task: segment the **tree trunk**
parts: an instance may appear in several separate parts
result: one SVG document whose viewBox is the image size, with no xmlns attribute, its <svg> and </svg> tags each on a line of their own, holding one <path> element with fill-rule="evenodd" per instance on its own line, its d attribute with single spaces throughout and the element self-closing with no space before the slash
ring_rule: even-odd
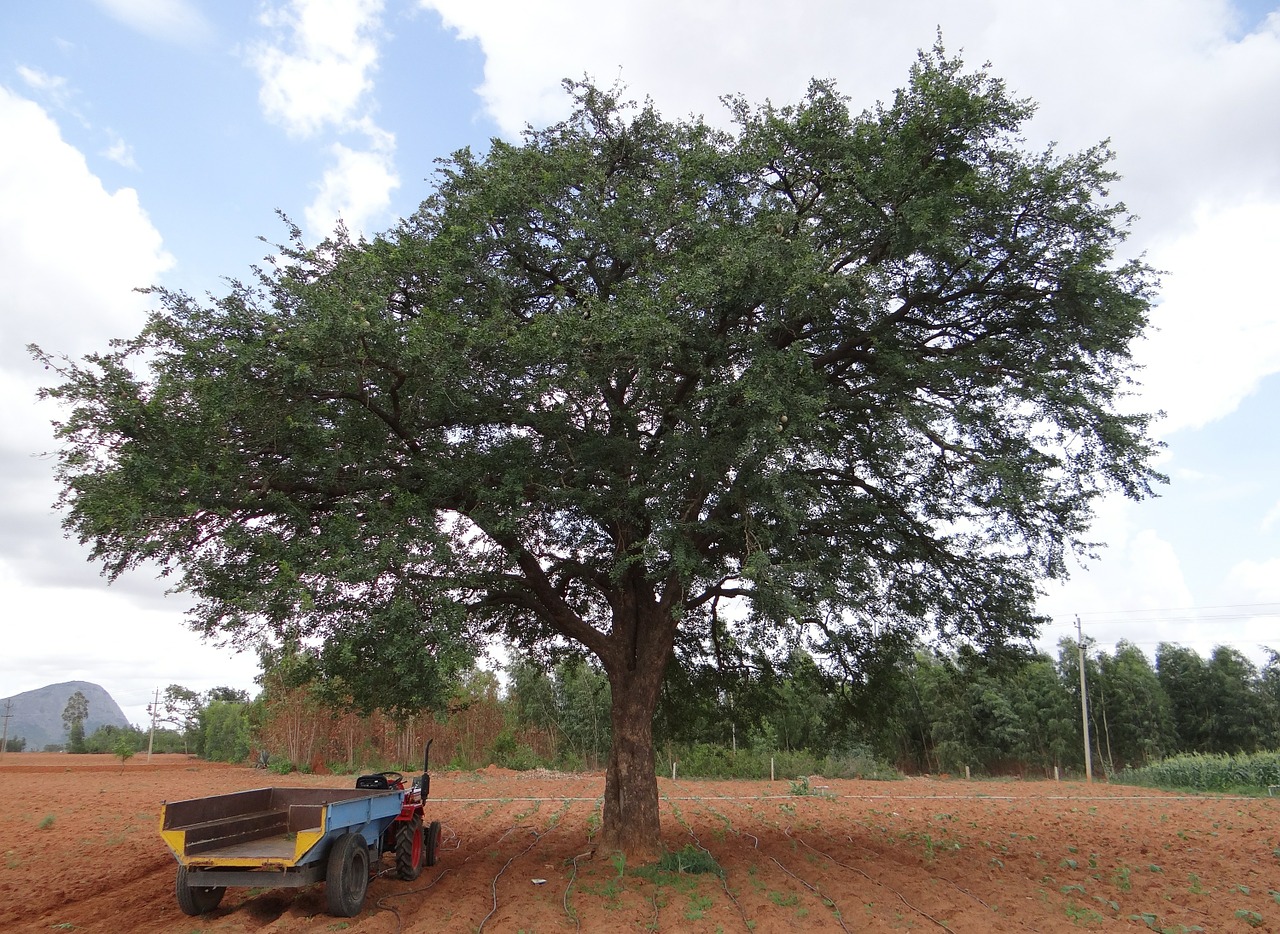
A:
<svg viewBox="0 0 1280 934">
<path fill-rule="evenodd" d="M 648 679 L 611 677 L 611 712 L 612 740 L 606 772 L 601 843 L 604 848 L 643 858 L 657 855 L 660 845 L 659 805 L 653 738 L 653 723 L 658 693 L 637 683 Z M 660 684 L 661 676 L 655 679 Z"/>
<path fill-rule="evenodd" d="M 611 651 L 602 659 L 610 682 L 612 739 L 606 772 L 601 847 L 643 859 L 657 856 L 661 847 L 658 792 L 653 739 L 653 723 L 666 666 L 674 646 L 675 622 L 668 608 L 660 606 L 638 572 L 615 605 Z"/>
</svg>

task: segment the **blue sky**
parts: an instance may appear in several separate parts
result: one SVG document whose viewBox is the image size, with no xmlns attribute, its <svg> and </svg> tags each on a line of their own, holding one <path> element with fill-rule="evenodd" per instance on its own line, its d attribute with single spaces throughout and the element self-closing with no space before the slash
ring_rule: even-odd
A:
<svg viewBox="0 0 1280 934">
<path fill-rule="evenodd" d="M 106 587 L 77 544 L 61 539 L 46 451 L 56 411 L 33 400 L 44 375 L 21 349 L 28 343 L 80 355 L 139 329 L 147 302 L 131 289 L 155 283 L 201 294 L 248 272 L 285 233 L 274 212 L 285 211 L 312 240 L 327 234 L 339 215 L 355 231 L 376 233 L 413 210 L 430 189 L 434 159 L 562 115 L 561 77 L 619 78 L 672 117 L 700 112 L 721 120 L 720 94 L 794 101 L 812 76 L 832 77 L 859 107 L 887 97 L 903 82 L 917 48 L 932 45 L 936 31 L 971 63 L 986 62 L 1018 92 L 1041 102 L 1027 141 L 1074 150 L 1110 137 L 1124 178 L 1115 192 L 1139 216 L 1130 245 L 1167 273 L 1154 333 L 1137 351 L 1146 368 L 1140 406 L 1168 413 L 1160 428 L 1171 484 L 1155 502 L 1102 504 L 1095 529 L 1104 557 L 1046 596 L 1045 648 L 1073 630 L 1076 613 L 1105 650 L 1124 637 L 1151 651 L 1164 639 L 1207 651 L 1224 642 L 1261 661 L 1263 644 L 1280 648 L 1280 307 L 1275 281 L 1280 231 L 1280 18 L 1275 2 L 1210 0 L 925 0 L 899 5 L 813 0 L 787 8 L 757 0 L 521 3 L 496 0 L 277 0 L 224 4 L 208 0 L 49 0 L 0 6 L 0 356 L 0 397 L 9 416 L 0 427 L 0 594 L 5 609 L 0 697 L 73 677 L 99 682 L 138 720 L 152 689 L 176 682 L 201 690 L 221 683 L 253 688 L 254 659 L 201 643 L 182 626 L 182 603 L 144 573 Z"/>
</svg>

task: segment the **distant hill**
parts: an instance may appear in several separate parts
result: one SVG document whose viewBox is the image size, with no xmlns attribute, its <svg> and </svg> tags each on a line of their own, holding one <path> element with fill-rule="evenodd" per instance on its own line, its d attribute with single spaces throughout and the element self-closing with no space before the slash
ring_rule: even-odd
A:
<svg viewBox="0 0 1280 934">
<path fill-rule="evenodd" d="M 65 743 L 67 737 L 61 717 L 70 697 L 78 690 L 84 695 L 88 703 L 88 716 L 84 724 L 86 737 L 102 725 L 129 726 L 128 721 L 121 709 L 107 691 L 97 684 L 81 681 L 71 681 L 47 686 L 12 696 L 9 711 L 12 715 L 9 722 L 7 734 L 9 738 L 21 737 L 26 739 L 26 751 L 40 751 L 46 745 Z M 0 713 L 4 712 L 5 699 L 0 699 Z"/>
</svg>

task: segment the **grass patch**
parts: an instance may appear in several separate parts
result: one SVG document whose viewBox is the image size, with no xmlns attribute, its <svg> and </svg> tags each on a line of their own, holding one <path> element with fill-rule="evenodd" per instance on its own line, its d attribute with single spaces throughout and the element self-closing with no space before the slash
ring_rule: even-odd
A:
<svg viewBox="0 0 1280 934">
<path fill-rule="evenodd" d="M 723 878 L 724 870 L 709 852 L 692 844 L 688 844 L 680 850 L 664 852 L 657 863 L 657 869 L 665 872 L 691 874 L 713 874 Z"/>
</svg>

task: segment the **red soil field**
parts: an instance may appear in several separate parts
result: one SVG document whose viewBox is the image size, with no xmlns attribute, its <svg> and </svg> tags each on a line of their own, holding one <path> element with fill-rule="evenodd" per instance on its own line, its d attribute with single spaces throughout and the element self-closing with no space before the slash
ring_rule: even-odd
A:
<svg viewBox="0 0 1280 934">
<path fill-rule="evenodd" d="M 176 863 L 156 831 L 161 802 L 271 785 L 352 787 L 352 776 L 280 775 L 172 756 L 138 757 L 123 766 L 112 757 L 8 753 L 0 759 L 0 931 L 169 932 L 541 932 L 664 931 L 672 932 L 893 931 L 1003 932 L 1101 930 L 1237 932 L 1280 930 L 1280 799 L 1177 795 L 1103 784 L 935 779 L 876 782 L 812 779 L 814 795 L 794 796 L 789 782 L 661 781 L 663 842 L 671 851 L 699 845 L 715 856 L 725 876 L 658 873 L 592 853 L 604 776 L 497 771 L 435 772 L 426 818 L 443 822 L 439 862 L 413 882 L 399 881 L 387 857 L 358 917 L 343 920 L 326 915 L 323 889 L 229 889 L 218 910 L 198 918 L 180 913 L 173 892 Z"/>
</svg>

